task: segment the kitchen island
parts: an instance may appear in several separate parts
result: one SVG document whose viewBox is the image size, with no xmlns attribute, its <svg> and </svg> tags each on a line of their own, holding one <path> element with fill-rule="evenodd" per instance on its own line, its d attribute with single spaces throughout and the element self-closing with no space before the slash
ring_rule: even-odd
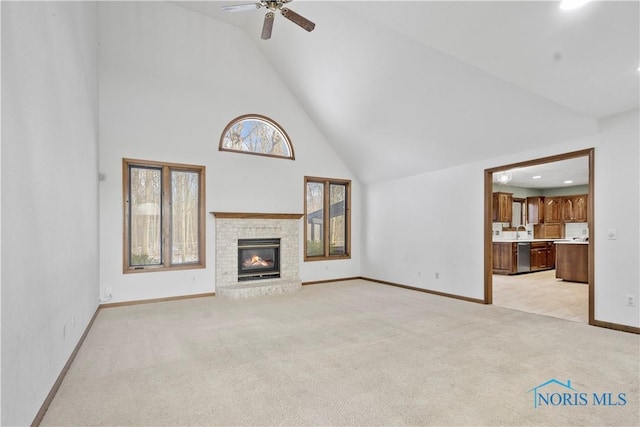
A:
<svg viewBox="0 0 640 427">
<path fill-rule="evenodd" d="M 556 251 L 556 277 L 563 280 L 575 282 L 588 283 L 588 248 L 589 243 L 580 241 L 555 241 Z"/>
</svg>

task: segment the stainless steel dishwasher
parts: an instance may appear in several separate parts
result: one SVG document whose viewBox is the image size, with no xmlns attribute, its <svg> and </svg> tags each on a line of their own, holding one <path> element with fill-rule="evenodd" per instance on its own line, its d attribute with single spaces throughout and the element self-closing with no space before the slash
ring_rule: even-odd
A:
<svg viewBox="0 0 640 427">
<path fill-rule="evenodd" d="M 526 272 L 530 272 L 530 243 L 526 242 L 517 242 L 517 273 Z"/>
</svg>

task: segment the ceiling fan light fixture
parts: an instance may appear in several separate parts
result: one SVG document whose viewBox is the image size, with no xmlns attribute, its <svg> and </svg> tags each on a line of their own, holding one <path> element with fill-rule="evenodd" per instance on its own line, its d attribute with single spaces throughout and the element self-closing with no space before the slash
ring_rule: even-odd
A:
<svg viewBox="0 0 640 427">
<path fill-rule="evenodd" d="M 256 3 L 251 3 L 222 6 L 222 10 L 226 12 L 233 12 L 244 11 L 256 8 L 258 9 L 265 8 L 269 10 L 265 17 L 261 37 L 264 41 L 271 38 L 275 14 L 273 13 L 279 10 L 283 17 L 309 32 L 313 31 L 316 24 L 295 12 L 283 6 L 294 0 L 260 0 Z"/>
</svg>

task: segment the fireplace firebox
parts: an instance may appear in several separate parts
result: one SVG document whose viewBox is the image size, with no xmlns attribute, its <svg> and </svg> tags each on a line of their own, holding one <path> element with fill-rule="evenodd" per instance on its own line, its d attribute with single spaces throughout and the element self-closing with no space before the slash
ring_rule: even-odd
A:
<svg viewBox="0 0 640 427">
<path fill-rule="evenodd" d="M 238 281 L 256 280 L 278 278 L 280 277 L 280 238 L 260 239 L 238 239 Z"/>
</svg>

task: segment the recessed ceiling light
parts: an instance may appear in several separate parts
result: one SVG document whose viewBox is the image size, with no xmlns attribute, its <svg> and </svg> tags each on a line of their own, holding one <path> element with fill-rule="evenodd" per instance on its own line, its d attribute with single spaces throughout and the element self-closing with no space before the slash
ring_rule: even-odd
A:
<svg viewBox="0 0 640 427">
<path fill-rule="evenodd" d="M 567 180 L 563 182 L 565 183 L 563 184 L 570 184 L 574 182 L 571 180 Z"/>
<path fill-rule="evenodd" d="M 588 2 L 590 0 L 562 0 L 559 7 L 563 10 L 571 10 L 576 9 L 582 6 Z"/>
<path fill-rule="evenodd" d="M 543 177 L 540 175 L 535 175 L 537 176 L 533 176 L 532 179 L 539 179 Z"/>
</svg>

